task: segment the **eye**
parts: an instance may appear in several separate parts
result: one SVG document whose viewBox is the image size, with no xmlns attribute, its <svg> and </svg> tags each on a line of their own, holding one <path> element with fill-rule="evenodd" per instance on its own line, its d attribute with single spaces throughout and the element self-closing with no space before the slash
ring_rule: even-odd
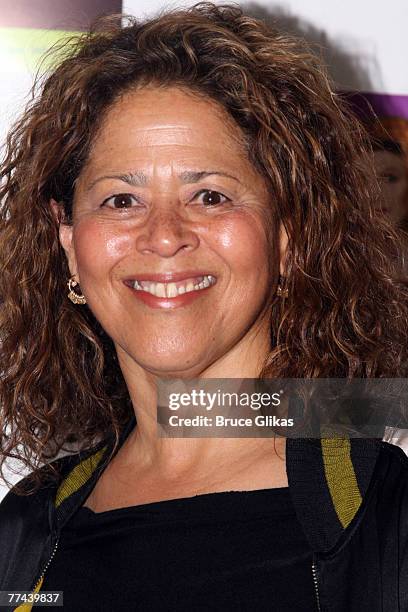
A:
<svg viewBox="0 0 408 612">
<path fill-rule="evenodd" d="M 380 176 L 381 181 L 385 183 L 396 183 L 399 181 L 399 177 L 393 173 L 385 173 Z"/>
<path fill-rule="evenodd" d="M 204 189 L 195 194 L 193 200 L 198 200 L 202 204 L 207 207 L 211 207 L 224 204 L 224 203 L 232 201 L 228 197 L 217 191 L 213 190 Z"/>
<path fill-rule="evenodd" d="M 102 206 L 105 206 L 109 208 L 120 209 L 127 208 L 131 208 L 133 204 L 137 204 L 138 202 L 135 196 L 127 193 L 118 194 L 111 196 L 103 201 Z"/>
</svg>

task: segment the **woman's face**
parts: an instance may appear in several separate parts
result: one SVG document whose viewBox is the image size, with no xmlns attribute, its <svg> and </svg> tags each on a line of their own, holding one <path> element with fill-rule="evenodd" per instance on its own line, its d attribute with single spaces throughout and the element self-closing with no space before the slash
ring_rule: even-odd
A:
<svg viewBox="0 0 408 612">
<path fill-rule="evenodd" d="M 381 188 L 381 208 L 390 218 L 393 223 L 397 225 L 408 215 L 408 174 L 406 165 L 406 161 L 403 155 L 398 155 L 385 150 L 379 150 L 374 152 L 375 165 Z"/>
<path fill-rule="evenodd" d="M 121 362 L 129 360 L 156 375 L 197 375 L 238 346 L 248 347 L 260 334 L 269 338 L 269 321 L 261 315 L 270 291 L 270 241 L 267 237 L 266 226 L 270 205 L 266 184 L 247 159 L 238 129 L 216 104 L 180 89 L 149 87 L 126 94 L 109 110 L 92 147 L 88 161 L 76 183 L 72 227 L 61 224 L 60 237 L 68 257 L 71 273 L 76 275 L 91 310 L 114 342 Z"/>
</svg>

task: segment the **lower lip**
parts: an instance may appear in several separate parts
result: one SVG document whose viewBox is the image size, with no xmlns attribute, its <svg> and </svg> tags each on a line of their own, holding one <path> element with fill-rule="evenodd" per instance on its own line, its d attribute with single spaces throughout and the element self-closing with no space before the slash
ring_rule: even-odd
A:
<svg viewBox="0 0 408 612">
<path fill-rule="evenodd" d="M 133 289 L 133 288 L 126 285 L 137 299 L 152 308 L 172 309 L 188 305 L 200 296 L 206 293 L 212 286 L 207 287 L 203 289 L 191 291 L 171 298 L 165 297 L 158 297 L 146 291 Z"/>
</svg>

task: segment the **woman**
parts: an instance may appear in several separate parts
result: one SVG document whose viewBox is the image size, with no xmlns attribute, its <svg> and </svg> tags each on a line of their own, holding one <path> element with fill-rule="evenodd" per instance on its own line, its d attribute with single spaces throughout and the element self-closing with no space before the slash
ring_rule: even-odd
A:
<svg viewBox="0 0 408 612">
<path fill-rule="evenodd" d="M 3 456 L 16 456 L 32 467 L 49 462 L 7 495 L 0 507 L 0 588 L 6 590 L 63 591 L 66 610 L 390 610 L 406 609 L 407 460 L 401 450 L 377 439 L 225 439 L 215 438 L 169 439 L 156 437 L 157 381 L 169 378 L 235 378 L 392 377 L 405 376 L 407 293 L 391 276 L 397 254 L 394 231 L 382 219 L 366 218 L 371 196 L 365 140 L 352 116 L 338 103 L 317 60 L 296 42 L 243 15 L 238 8 L 203 4 L 141 23 L 131 21 L 122 28 L 109 20 L 69 49 L 10 136 L 3 171 L 1 325 Z M 53 463 L 48 461 L 73 442 L 78 449 Z"/>
<path fill-rule="evenodd" d="M 394 226 L 406 232 L 408 215 L 408 129 L 407 106 L 405 96 L 395 96 L 363 92 L 347 93 L 343 91 L 343 96 L 351 106 L 369 133 L 372 145 L 377 179 L 381 194 L 377 201 L 377 207 L 389 217 Z M 404 244 L 407 236 L 403 235 Z"/>
<path fill-rule="evenodd" d="M 393 222 L 406 232 L 408 228 L 408 119 L 396 117 L 382 117 L 379 121 L 370 126 L 371 135 L 374 142 L 374 156 L 377 175 L 380 181 L 382 196 L 382 205 Z"/>
</svg>

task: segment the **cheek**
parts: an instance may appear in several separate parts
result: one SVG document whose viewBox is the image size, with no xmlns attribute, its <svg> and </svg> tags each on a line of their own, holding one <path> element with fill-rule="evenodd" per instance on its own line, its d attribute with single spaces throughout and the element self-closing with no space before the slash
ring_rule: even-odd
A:
<svg viewBox="0 0 408 612">
<path fill-rule="evenodd" d="M 124 255 L 129 250 L 131 238 L 128 233 L 123 233 L 119 232 L 117 227 L 110 226 L 105 223 L 102 225 L 94 220 L 82 220 L 75 226 L 73 235 L 74 245 L 78 268 L 80 277 L 87 274 L 97 276 L 99 272 L 105 271 L 115 265 Z"/>
<path fill-rule="evenodd" d="M 231 271 L 235 280 L 243 283 L 255 285 L 260 288 L 267 282 L 269 271 L 269 252 L 270 248 L 261 218 L 245 213 L 236 213 L 234 217 L 225 218 L 221 216 L 211 221 L 205 228 L 201 226 L 198 230 L 207 248 L 221 258 Z M 121 273 L 121 261 L 128 261 L 129 257 L 137 257 L 136 235 L 128 231 L 121 231 L 116 224 L 101 223 L 91 219 L 83 219 L 75 225 L 73 238 L 78 270 L 80 278 L 84 285 L 90 277 L 106 280 L 110 271 L 114 268 L 116 275 Z"/>
<path fill-rule="evenodd" d="M 259 283 L 262 276 L 268 277 L 269 247 L 267 237 L 261 221 L 257 218 L 247 215 L 239 215 L 225 223 L 214 223 L 210 231 L 210 240 L 219 254 L 233 271 L 235 276 L 246 280 L 251 279 L 254 284 Z M 253 274 L 255 269 L 257 273 Z"/>
</svg>

